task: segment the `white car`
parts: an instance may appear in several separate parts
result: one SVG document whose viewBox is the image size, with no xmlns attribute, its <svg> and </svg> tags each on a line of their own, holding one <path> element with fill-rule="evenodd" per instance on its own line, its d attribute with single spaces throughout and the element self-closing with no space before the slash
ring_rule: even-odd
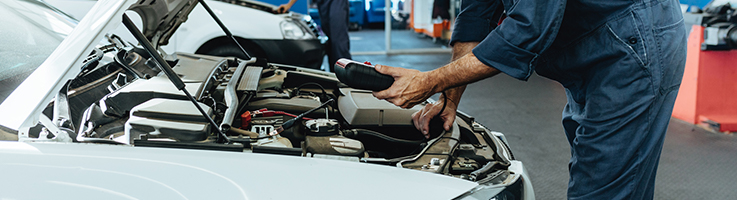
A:
<svg viewBox="0 0 737 200">
<path fill-rule="evenodd" d="M 276 6 L 261 2 L 249 0 L 231 0 L 227 1 L 207 0 L 206 2 L 250 55 L 256 57 L 265 58 L 270 62 L 301 66 L 314 69 L 320 69 L 325 55 L 325 43 L 328 39 L 313 20 L 307 15 L 291 12 L 284 14 L 276 14 L 274 10 Z M 190 14 L 188 19 L 172 37 L 169 44 L 162 45 L 162 49 L 168 52 L 182 52 L 222 56 L 236 56 L 240 58 L 247 58 L 215 22 L 202 6 L 197 6 Z M 81 19 L 98 0 L 43 0 L 77 19 Z"/>
<path fill-rule="evenodd" d="M 262 62 L 255 58 L 249 60 L 184 53 L 162 54 L 157 49 L 197 5 L 197 0 L 133 1 L 100 0 L 72 31 L 75 22 L 39 1 L 29 0 L 0 0 L 0 22 L 14 26 L 0 28 L 0 45 L 15 51 L 0 51 L 0 84 L 12 88 L 0 92 L 0 131 L 18 135 L 18 141 L 0 141 L 0 169 L 5 172 L 0 180 L 0 199 L 535 199 L 531 184 L 522 162 L 514 160 L 503 134 L 491 131 L 460 111 L 450 131 L 431 129 L 432 138 L 426 139 L 412 125 L 411 114 L 422 107 L 402 109 L 373 97 L 370 91 L 351 88 L 338 81 L 335 74 L 300 67 Z M 122 23 L 137 41 L 132 43 L 110 33 Z M 128 19 L 129 9 L 139 11 L 143 31 Z"/>
</svg>

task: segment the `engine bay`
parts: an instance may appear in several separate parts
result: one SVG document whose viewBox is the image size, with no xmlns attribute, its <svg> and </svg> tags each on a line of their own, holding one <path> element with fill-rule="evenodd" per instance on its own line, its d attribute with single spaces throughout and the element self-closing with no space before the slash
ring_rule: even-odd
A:
<svg viewBox="0 0 737 200">
<path fill-rule="evenodd" d="M 66 84 L 44 111 L 53 123 L 69 135 L 71 142 L 154 147 L 216 150 L 287 155 L 332 159 L 387 165 L 449 175 L 470 180 L 489 180 L 506 177 L 503 173 L 513 157 L 498 133 L 492 132 L 463 113 L 459 113 L 450 131 L 446 131 L 441 128 L 431 129 L 430 139 L 426 139 L 413 125 L 411 115 L 424 105 L 419 105 L 410 109 L 403 109 L 373 97 L 370 91 L 351 88 L 339 81 L 332 73 L 266 62 L 257 58 L 247 60 L 181 53 L 170 54 L 165 60 L 184 83 L 201 108 L 218 126 L 213 126 L 184 94 L 173 85 L 145 50 L 124 44 L 113 36 L 107 38 L 112 44 L 96 48 L 84 62 L 80 74 Z M 20 140 L 43 141 L 55 137 L 54 132 L 38 124 L 29 131 L 30 135 Z"/>
</svg>

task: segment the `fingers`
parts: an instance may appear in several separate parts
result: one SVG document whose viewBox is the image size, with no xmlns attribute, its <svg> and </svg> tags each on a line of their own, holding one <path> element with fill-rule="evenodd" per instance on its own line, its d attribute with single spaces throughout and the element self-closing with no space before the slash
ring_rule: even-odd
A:
<svg viewBox="0 0 737 200">
<path fill-rule="evenodd" d="M 393 104 L 403 108 L 410 108 L 422 102 L 430 96 L 432 92 L 434 84 L 428 81 L 425 74 L 417 70 L 408 69 L 375 64 L 375 70 L 380 73 L 394 77 L 394 82 L 391 87 L 385 90 L 372 92 L 373 96 L 379 99 L 385 100 Z"/>
<path fill-rule="evenodd" d="M 287 9 L 285 5 L 281 5 L 277 8 L 277 12 L 278 14 L 282 14 L 288 11 L 287 10 Z"/>
<path fill-rule="evenodd" d="M 391 102 L 389 99 L 396 97 L 395 91 L 394 93 L 391 87 L 390 88 L 382 91 L 376 91 L 372 92 L 373 96 L 377 98 L 377 99 L 386 100 Z M 392 103 L 394 103 L 393 101 Z"/>
<path fill-rule="evenodd" d="M 443 124 L 444 130 L 449 131 L 450 131 L 450 127 L 451 127 L 453 122 L 454 122 L 455 117 L 453 116 L 449 116 L 443 119 L 444 121 L 444 126 Z"/>
<path fill-rule="evenodd" d="M 420 110 L 412 114 L 412 121 L 416 129 L 421 131 L 421 125 L 419 119 L 422 113 L 422 110 Z"/>
<path fill-rule="evenodd" d="M 429 129 L 431 120 L 436 116 L 440 116 L 442 120 L 442 125 L 444 130 L 449 132 L 455 119 L 456 111 L 456 106 L 453 104 L 448 104 L 446 108 L 442 114 L 439 113 L 443 106 L 442 101 L 431 104 L 428 104 L 419 111 L 415 112 L 412 116 L 413 123 L 416 128 L 427 138 L 429 138 Z"/>
<path fill-rule="evenodd" d="M 420 118 L 421 124 L 421 130 L 420 130 L 426 138 L 429 138 L 429 130 L 430 122 L 434 116 L 436 116 L 439 111 L 434 109 L 431 109 L 426 112 L 424 112 Z"/>
<path fill-rule="evenodd" d="M 397 74 L 397 68 L 389 66 L 377 64 L 374 67 L 376 71 L 382 74 L 393 76 Z"/>
<path fill-rule="evenodd" d="M 429 137 L 429 130 L 430 120 L 435 116 L 436 116 L 439 111 L 436 105 L 434 104 L 428 104 L 419 111 L 414 113 L 412 116 L 413 123 L 417 129 L 417 130 L 421 131 L 423 135 L 427 138 Z"/>
<path fill-rule="evenodd" d="M 387 89 L 382 91 L 376 91 L 372 92 L 373 96 L 374 96 L 378 99 L 386 100 L 398 106 L 401 105 L 396 103 L 395 103 L 393 98 L 397 97 L 395 90 L 397 90 L 393 87 L 391 87 Z M 395 81 L 397 81 L 395 76 L 392 74 L 388 73 L 393 72 L 392 67 L 383 65 L 376 64 L 375 66 L 375 70 L 380 73 L 383 74 L 389 75 L 393 77 L 395 77 Z"/>
</svg>

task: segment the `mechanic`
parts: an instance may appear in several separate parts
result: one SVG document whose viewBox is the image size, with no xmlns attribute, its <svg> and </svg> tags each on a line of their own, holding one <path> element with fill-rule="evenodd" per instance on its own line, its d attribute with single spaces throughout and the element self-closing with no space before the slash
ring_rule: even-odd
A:
<svg viewBox="0 0 737 200">
<path fill-rule="evenodd" d="M 321 28 L 328 38 L 327 44 L 328 64 L 331 72 L 334 72 L 334 65 L 338 59 L 342 58 L 351 59 L 350 48 L 350 42 L 348 34 L 349 16 L 349 7 L 348 0 L 313 0 L 313 2 L 317 4 L 321 23 Z M 280 5 L 277 10 L 278 13 L 285 13 L 290 9 L 297 0 L 290 0 L 288 3 Z"/>
<path fill-rule="evenodd" d="M 463 0 L 450 43 L 453 48 L 452 62 L 433 71 L 423 72 L 407 69 L 376 65 L 377 72 L 394 76 L 395 83 L 385 91 L 374 92 L 374 96 L 407 109 L 424 101 L 433 94 L 444 91 L 446 95 L 413 115 L 415 126 L 427 136 L 429 120 L 439 113 L 444 102 L 449 107 L 440 114 L 445 129 L 449 130 L 466 84 L 496 75 L 501 72 L 518 79 L 527 80 L 534 70 L 540 75 L 557 81 L 565 87 L 568 101 L 563 111 L 562 121 L 571 149 L 568 199 L 653 199 L 656 172 L 664 138 L 683 73 L 686 51 L 686 32 L 678 0 L 611 0 L 607 1 L 585 0 Z"/>
</svg>

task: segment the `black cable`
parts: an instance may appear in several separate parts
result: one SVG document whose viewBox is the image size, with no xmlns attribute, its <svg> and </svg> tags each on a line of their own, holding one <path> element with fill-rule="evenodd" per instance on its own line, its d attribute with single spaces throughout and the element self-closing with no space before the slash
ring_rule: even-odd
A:
<svg viewBox="0 0 737 200">
<path fill-rule="evenodd" d="M 239 102 L 241 104 L 236 113 L 237 114 L 239 115 L 243 113 L 246 106 L 255 95 L 256 97 L 256 94 L 252 94 L 249 92 L 245 92 L 247 93 L 244 93 Z M 247 97 L 248 99 L 245 98 Z"/>
<path fill-rule="evenodd" d="M 430 121 L 428 123 L 429 132 L 428 133 L 429 137 L 438 137 L 445 130 L 443 126 L 444 122 L 441 117 L 446 108 L 448 100 L 446 93 L 443 90 L 442 95 L 444 99 L 443 105 L 440 111 L 436 116 L 432 117 Z M 431 138 L 426 138 L 425 141 L 429 140 Z"/>
<path fill-rule="evenodd" d="M 347 130 L 343 132 L 344 136 L 351 138 L 362 136 L 372 136 L 389 142 L 397 144 L 410 145 L 419 145 L 423 143 L 425 141 L 421 140 L 410 140 L 395 138 L 386 135 L 372 130 L 364 129 L 353 129 L 351 130 Z"/>
<path fill-rule="evenodd" d="M 309 82 L 301 85 L 296 88 L 296 95 L 299 95 L 299 93 L 304 86 L 312 85 L 315 86 L 319 87 L 321 89 L 323 96 L 322 94 L 322 99 L 327 99 L 327 93 L 324 87 L 321 85 L 317 83 L 313 82 Z"/>
<path fill-rule="evenodd" d="M 444 111 L 446 107 L 448 99 L 446 94 L 445 91 L 441 91 L 443 92 L 441 93 L 444 98 L 443 106 L 442 107 L 440 111 L 437 116 L 438 117 L 440 117 Z"/>
</svg>

